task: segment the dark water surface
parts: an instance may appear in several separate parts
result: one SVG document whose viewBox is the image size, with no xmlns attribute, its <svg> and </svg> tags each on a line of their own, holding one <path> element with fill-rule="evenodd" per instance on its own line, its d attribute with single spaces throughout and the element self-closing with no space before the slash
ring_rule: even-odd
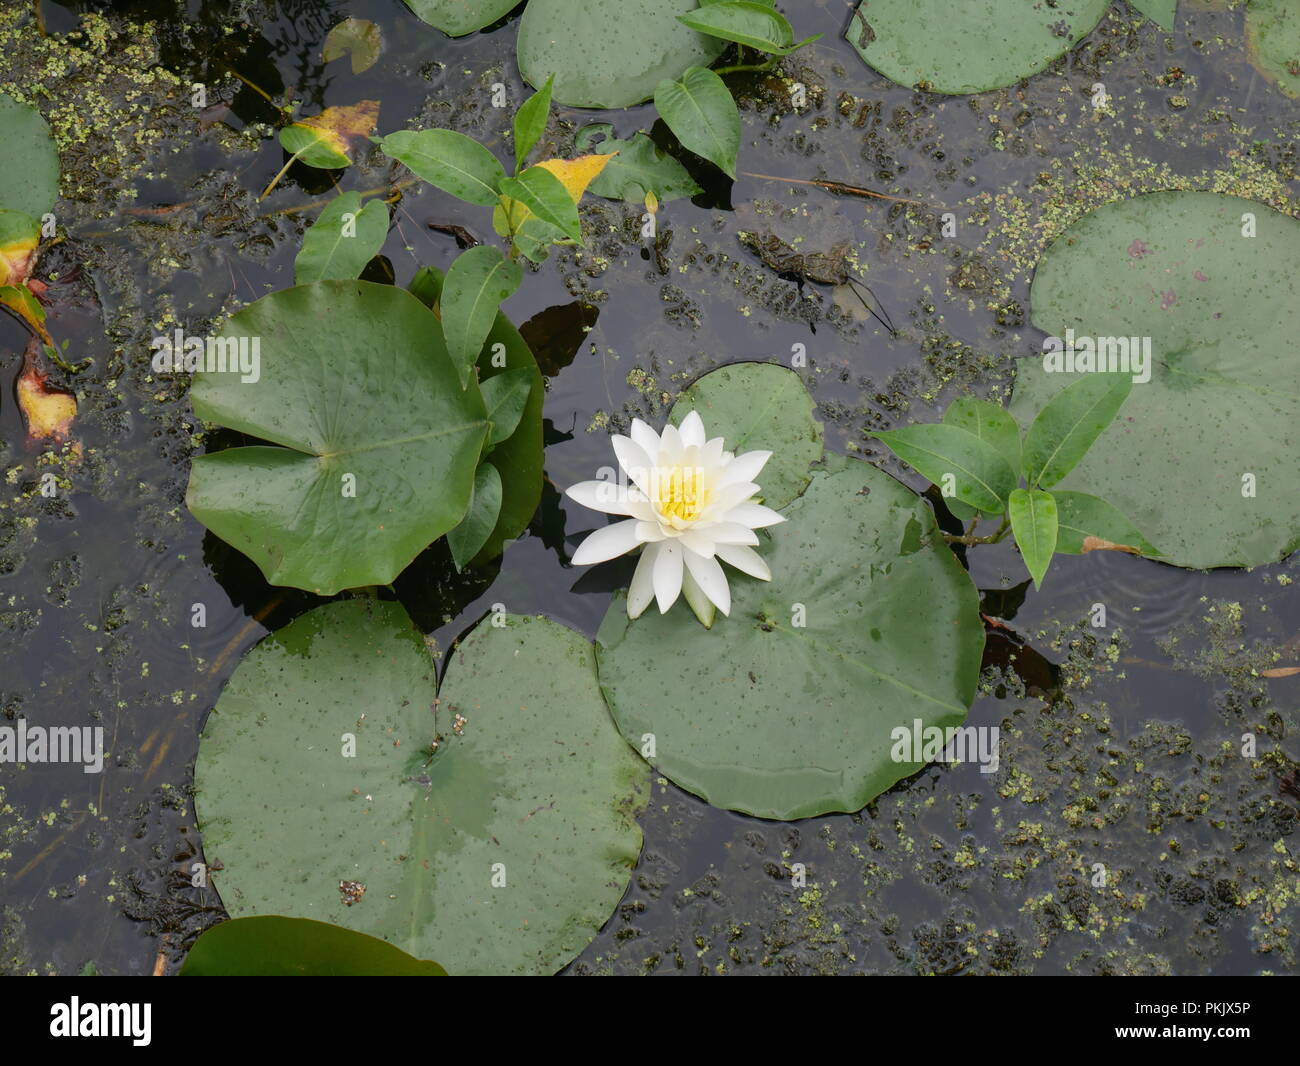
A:
<svg viewBox="0 0 1300 1066">
<path fill-rule="evenodd" d="M 516 19 L 455 42 L 417 21 L 400 2 L 151 3 L 42 4 L 48 34 L 92 30 L 67 70 L 52 63 L 18 3 L 0 13 L 0 82 L 33 93 L 63 139 L 66 201 L 57 208 L 70 239 L 45 255 L 39 275 L 54 275 L 50 331 L 93 365 L 68 381 L 78 390 L 80 462 L 28 450 L 11 388 L 26 335 L 0 316 L 0 714 L 36 723 L 105 726 L 111 757 L 100 776 L 66 766 L 0 766 L 0 973 L 151 973 L 160 954 L 173 970 L 196 935 L 224 913 L 214 890 L 191 888 L 185 868 L 200 849 L 190 788 L 200 726 L 242 653 L 319 599 L 266 585 L 252 564 L 205 533 L 183 505 L 195 424 L 181 383 L 151 379 L 149 339 L 178 325 L 203 334 L 214 319 L 289 283 L 307 212 L 291 212 L 341 189 L 380 188 L 396 174 L 381 154 L 334 176 L 296 166 L 262 205 L 255 198 L 284 163 L 270 103 L 291 88 L 305 110 L 380 98 L 380 130 L 439 124 L 472 134 L 509 159 L 509 116 L 527 92 L 512 61 Z M 784 68 L 807 87 L 808 106 L 796 111 L 779 76 L 733 77 L 745 120 L 739 168 L 750 175 L 839 180 L 934 206 L 908 207 L 745 174 L 732 187 L 701 174 L 706 194 L 662 209 L 658 249 L 642 247 L 636 209 L 600 200 L 583 209 L 587 248 L 555 255 L 507 303 L 548 373 L 546 492 L 531 529 L 488 570 L 457 577 L 441 547 L 427 551 L 394 587 L 413 618 L 444 650 L 498 601 L 517 613 L 543 612 L 592 637 L 624 569 L 570 569 L 566 559 L 596 518 L 557 493 L 611 461 L 607 434 L 637 415 L 661 422 L 674 394 L 701 372 L 735 360 L 786 360 L 799 342 L 831 448 L 857 451 L 919 487 L 866 433 L 936 416 L 963 391 L 1005 397 L 1014 359 L 1038 351 L 1042 334 L 1028 325 L 1028 276 L 1041 248 L 1088 207 L 1155 188 L 1216 188 L 1295 212 L 1296 107 L 1246 63 L 1239 11 L 1187 2 L 1171 35 L 1119 4 L 1074 52 L 1028 83 L 975 97 L 944 98 L 896 87 L 865 67 L 840 36 L 852 9 L 842 0 L 782 4 L 799 35 L 827 34 Z M 658 778 L 642 819 L 646 847 L 622 905 L 571 972 L 1252 973 L 1296 970 L 1296 801 L 1278 788 L 1300 755 L 1293 733 L 1300 678 L 1262 679 L 1259 670 L 1300 661 L 1296 561 L 1249 571 L 1187 572 L 1111 552 L 1056 559 L 1042 592 L 1027 587 L 1019 557 L 1007 542 L 968 553 L 987 613 L 1015 631 L 991 640 L 986 683 L 968 722 L 1002 727 L 1001 771 L 933 765 L 856 813 L 775 824 L 711 808 Z M 406 189 L 384 252 L 400 285 L 422 265 L 447 266 L 459 251 L 445 224 L 491 239 L 490 215 L 420 184 Z M 780 277 L 742 244 L 741 233 L 773 233 L 809 253 L 851 241 L 849 261 L 899 327 L 893 339 L 842 289 Z M 378 22 L 387 47 L 365 74 L 318 59 L 325 32 L 346 15 Z M 563 154 L 586 121 L 611 120 L 622 137 L 654 121 L 649 107 L 607 115 L 560 108 L 551 154 Z M 198 127 L 187 96 L 194 81 L 229 108 Z M 45 468 L 70 478 L 69 491 L 50 501 L 34 490 Z M 1099 80 L 1115 102 L 1099 116 L 1088 101 Z M 809 884 L 792 888 L 788 864 L 805 863 Z M 1241 734 L 1256 734 L 1258 758 L 1239 756 Z M 942 210 L 957 216 L 957 237 L 940 235 Z M 1094 603 L 1107 606 L 1107 628 L 1087 624 Z M 192 604 L 206 604 L 207 628 L 190 627 Z M 506 85 L 510 109 L 490 106 L 496 82 Z M 1110 871 L 1105 889 L 1091 884 L 1096 862 Z"/>
</svg>

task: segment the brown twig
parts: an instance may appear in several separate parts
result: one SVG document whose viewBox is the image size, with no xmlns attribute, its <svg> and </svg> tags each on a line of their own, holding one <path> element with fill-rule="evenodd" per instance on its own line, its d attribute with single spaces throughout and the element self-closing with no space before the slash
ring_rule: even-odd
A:
<svg viewBox="0 0 1300 1066">
<path fill-rule="evenodd" d="M 870 198 L 920 206 L 941 207 L 946 205 L 929 203 L 917 200 L 896 197 L 840 182 L 818 179 L 809 180 L 769 175 L 751 172 L 739 172 L 745 176 L 767 180 L 814 186 L 837 195 L 851 196 L 861 198 Z"/>
</svg>

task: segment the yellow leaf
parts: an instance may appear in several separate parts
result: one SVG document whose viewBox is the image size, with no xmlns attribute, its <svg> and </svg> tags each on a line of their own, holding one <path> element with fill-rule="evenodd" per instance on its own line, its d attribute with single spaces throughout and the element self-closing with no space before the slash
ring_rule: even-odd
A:
<svg viewBox="0 0 1300 1066">
<path fill-rule="evenodd" d="M 68 439 L 72 422 L 77 410 L 76 400 L 72 395 L 49 385 L 47 372 L 38 364 L 37 354 L 40 350 L 40 342 L 34 338 L 26 349 L 22 371 L 17 381 L 17 399 L 26 424 L 29 441 L 52 440 L 62 442 Z"/>
<path fill-rule="evenodd" d="M 14 286 L 21 285 L 28 279 L 34 264 L 35 254 L 39 241 L 39 235 L 15 238 L 0 245 L 0 286 Z"/>
<path fill-rule="evenodd" d="M 570 160 L 550 159 L 537 162 L 536 166 L 548 171 L 559 180 L 576 206 L 590 183 L 601 173 L 616 151 L 608 154 L 590 154 Z M 504 208 L 498 208 L 501 212 L 500 216 L 494 215 L 494 226 L 499 234 L 504 235 L 510 232 L 517 232 L 526 219 L 533 214 L 526 206 L 518 201 L 503 196 Z"/>
</svg>

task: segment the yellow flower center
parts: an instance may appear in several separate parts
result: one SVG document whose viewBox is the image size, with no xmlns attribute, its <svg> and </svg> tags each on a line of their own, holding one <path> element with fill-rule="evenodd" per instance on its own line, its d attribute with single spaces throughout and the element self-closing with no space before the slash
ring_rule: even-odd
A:
<svg viewBox="0 0 1300 1066">
<path fill-rule="evenodd" d="M 663 516 L 675 529 L 698 520 L 705 506 L 705 491 L 703 473 L 700 467 L 680 468 L 660 472 L 658 509 Z"/>
</svg>

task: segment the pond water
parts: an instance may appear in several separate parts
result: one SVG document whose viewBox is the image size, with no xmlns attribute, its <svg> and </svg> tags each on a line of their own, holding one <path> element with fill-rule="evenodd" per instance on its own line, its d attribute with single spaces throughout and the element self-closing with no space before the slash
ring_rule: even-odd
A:
<svg viewBox="0 0 1300 1066">
<path fill-rule="evenodd" d="M 102 775 L 67 766 L 0 767 L 0 973 L 174 973 L 194 937 L 225 914 L 215 890 L 191 887 L 187 866 L 201 851 L 191 791 L 199 728 L 244 651 L 320 600 L 266 583 L 251 563 L 204 531 L 183 505 L 190 455 L 204 447 L 182 383 L 151 379 L 149 340 L 178 326 L 202 334 L 216 318 L 290 283 L 308 206 L 341 188 L 380 189 L 396 172 L 379 152 L 339 175 L 296 166 L 262 204 L 256 197 L 284 163 L 272 104 L 290 90 L 305 110 L 379 98 L 382 129 L 442 125 L 472 134 L 504 156 L 511 112 L 528 94 L 513 61 L 516 18 L 456 41 L 422 24 L 397 0 L 42 4 L 45 38 L 22 4 L 0 14 L 0 86 L 40 87 L 63 151 L 66 240 L 45 254 L 39 274 L 51 279 L 50 332 L 92 363 L 75 376 L 81 458 L 29 451 L 10 387 L 27 335 L 13 319 L 0 319 L 0 715 L 104 727 L 111 754 Z M 826 34 L 783 66 L 808 92 L 798 109 L 779 75 L 734 75 L 744 125 L 737 182 L 699 168 L 705 194 L 665 205 L 655 247 L 644 247 L 633 207 L 590 198 L 583 209 L 586 248 L 554 254 L 503 307 L 533 345 L 546 376 L 546 487 L 536 518 L 498 564 L 457 576 L 442 545 L 428 551 L 394 584 L 395 595 L 443 653 L 498 601 L 514 613 L 544 613 L 591 637 L 628 568 L 567 565 L 595 516 L 559 494 L 610 461 L 608 435 L 637 415 L 659 425 L 677 392 L 705 370 L 742 360 L 788 361 L 796 344 L 832 450 L 860 454 L 920 490 L 925 484 L 866 434 L 938 415 L 964 392 L 1005 398 L 1016 359 L 1042 350 L 1027 313 L 1031 268 L 1045 245 L 1091 206 L 1159 188 L 1217 188 L 1295 213 L 1297 108 L 1248 65 L 1234 5 L 1185 2 L 1172 35 L 1118 3 L 1097 29 L 1049 70 L 1009 89 L 953 99 L 900 88 L 868 69 L 841 36 L 852 10 L 843 0 L 784 5 L 799 35 Z M 1300 677 L 1262 679 L 1259 670 L 1300 659 L 1296 560 L 1248 571 L 1188 572 L 1111 551 L 1056 559 L 1043 590 L 1035 592 L 1010 541 L 965 553 L 993 634 L 970 724 L 1002 727 L 1001 768 L 932 765 L 857 812 L 777 824 L 716 809 L 655 776 L 640 862 L 617 912 L 567 973 L 1249 973 L 1294 971 L 1296 799 L 1280 787 L 1300 756 L 1293 734 Z M 453 226 L 491 240 L 487 214 L 420 183 L 404 189 L 383 254 L 399 285 L 424 264 L 446 268 L 459 251 Z M 868 286 L 898 331 L 894 337 L 844 287 L 777 274 L 750 237 L 774 235 L 806 255 L 849 243 L 844 267 Z M 378 23 L 387 48 L 364 74 L 319 59 L 327 29 L 347 15 Z M 647 106 L 606 115 L 558 107 L 549 154 L 564 154 L 587 121 L 611 120 L 622 137 L 655 121 Z M 830 194 L 814 178 L 864 187 L 920 204 Z M 197 81 L 215 105 L 196 123 L 188 92 Z M 54 500 L 34 490 L 43 469 L 67 479 Z M 1099 115 L 1088 100 L 1099 81 L 1115 102 Z M 1257 736 L 1259 758 L 1238 756 L 1242 734 Z M 1104 892 L 1090 884 L 1096 862 L 1110 871 Z M 206 628 L 190 626 L 194 603 L 206 605 Z M 942 236 L 942 212 L 956 215 L 956 235 Z M 805 864 L 807 884 L 791 885 L 793 862 Z M 499 82 L 512 107 L 491 106 Z M 1099 602 L 1109 624 L 1089 625 Z"/>
</svg>

